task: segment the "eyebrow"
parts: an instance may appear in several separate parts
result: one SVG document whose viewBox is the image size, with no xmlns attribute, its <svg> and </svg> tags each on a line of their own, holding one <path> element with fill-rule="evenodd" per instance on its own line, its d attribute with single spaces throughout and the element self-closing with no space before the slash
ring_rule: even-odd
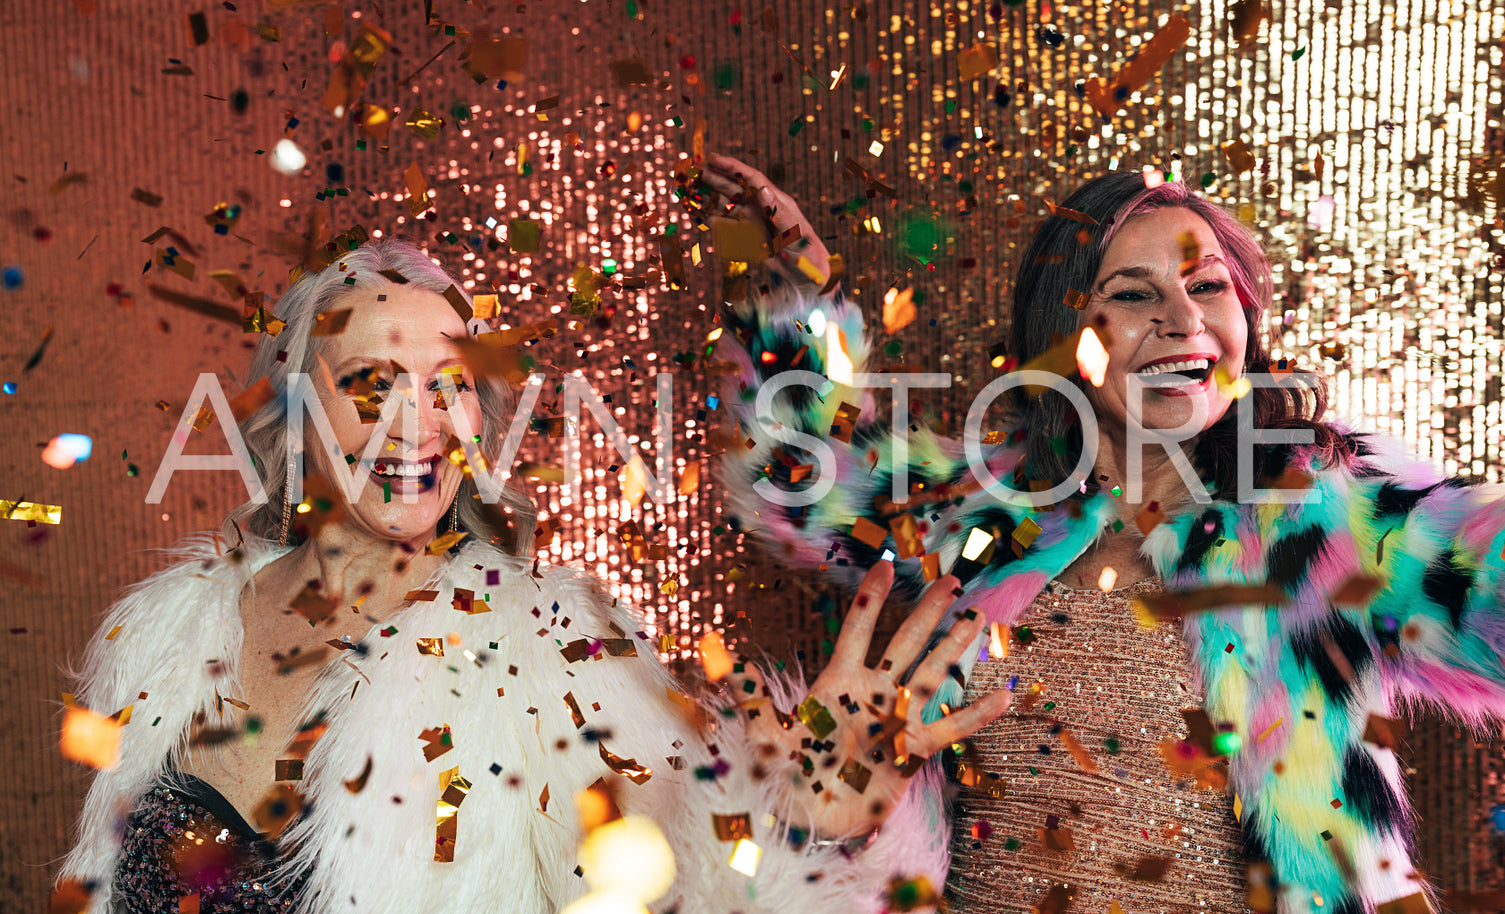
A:
<svg viewBox="0 0 1505 914">
<path fill-rule="evenodd" d="M 1153 277 L 1153 271 L 1147 268 L 1138 266 L 1119 269 L 1105 278 L 1097 284 L 1095 288 L 1097 292 L 1101 292 L 1110 280 L 1121 276 L 1138 279 L 1147 279 Z M 1212 264 L 1226 265 L 1219 255 L 1210 253 L 1202 258 L 1188 276 L 1203 269 Z"/>
<path fill-rule="evenodd" d="M 337 376 L 343 377 L 353 368 L 363 367 L 392 368 L 391 360 L 383 360 L 367 356 L 352 356 L 341 363 L 333 373 Z M 467 364 L 457 355 L 445 359 L 436 365 L 436 373 L 445 368 L 457 365 L 463 367 Z"/>
</svg>

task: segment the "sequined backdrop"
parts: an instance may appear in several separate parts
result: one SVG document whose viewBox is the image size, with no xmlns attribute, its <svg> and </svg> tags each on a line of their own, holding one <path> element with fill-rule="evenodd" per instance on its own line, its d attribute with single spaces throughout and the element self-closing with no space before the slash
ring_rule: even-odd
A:
<svg viewBox="0 0 1505 914">
<path fill-rule="evenodd" d="M 1040 216 L 1082 180 L 1109 168 L 1143 169 L 1196 182 L 1260 232 L 1276 265 L 1278 296 L 1269 324 L 1279 352 L 1328 372 L 1339 411 L 1401 436 L 1454 471 L 1499 476 L 1501 317 L 1502 12 L 1485 1 L 1273 4 L 878 2 L 391 2 L 187 4 L 48 0 L 0 7 L 5 115 L 0 345 L 6 498 L 62 506 L 62 524 L 3 524 L 5 762 L 13 774 L 0 789 L 0 901 L 8 911 L 38 908 L 85 782 L 55 751 L 59 674 L 121 587 L 158 566 L 149 550 L 211 525 L 244 495 L 230 474 L 183 474 L 158 506 L 142 500 L 197 373 L 217 372 L 232 395 L 244 384 L 249 334 L 153 295 L 150 285 L 239 308 L 239 286 L 278 295 L 302 236 L 324 237 L 355 224 L 423 244 L 477 292 L 499 291 L 509 326 L 558 321 L 528 352 L 553 384 L 576 372 L 594 384 L 653 467 L 654 375 L 673 370 L 676 502 L 661 506 L 623 491 L 629 470 L 589 417 L 583 421 L 580 500 L 534 479 L 549 561 L 584 564 L 642 605 L 681 656 L 708 626 L 749 634 L 779 656 L 817 666 L 835 607 L 819 582 L 745 549 L 721 512 L 713 478 L 718 380 L 708 342 L 720 288 L 708 232 L 677 194 L 702 149 L 736 154 L 787 187 L 848 266 L 848 286 L 878 325 L 885 294 L 910 292 L 917 319 L 884 341 L 885 360 L 953 372 L 956 387 L 919 398 L 922 419 L 946 428 L 991 376 L 1014 259 Z M 1499 756 L 1435 729 L 1415 757 L 1432 870 L 1448 888 L 1502 887 L 1485 800 L 1458 806 Z M 1092 77 L 1111 80 L 1137 56 L 1149 62 L 1172 15 L 1187 19 L 1192 36 L 1106 117 L 1093 106 Z M 63 431 L 91 435 L 93 458 L 64 472 L 41 464 L 39 447 Z M 564 433 L 557 423 L 531 434 L 523 459 L 557 467 Z M 214 427 L 195 441 L 200 453 L 225 450 Z M 391 35 L 379 60 L 364 28 Z"/>
</svg>

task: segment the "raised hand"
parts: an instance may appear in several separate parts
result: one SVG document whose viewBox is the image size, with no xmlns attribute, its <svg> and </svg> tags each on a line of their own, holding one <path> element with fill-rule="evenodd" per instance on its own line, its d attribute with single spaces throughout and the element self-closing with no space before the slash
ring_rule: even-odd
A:
<svg viewBox="0 0 1505 914">
<path fill-rule="evenodd" d="M 986 624 L 981 615 L 964 610 L 947 635 L 927 654 L 904 683 L 899 680 L 922 653 L 930 635 L 959 592 L 957 578 L 947 575 L 932 583 L 893 638 L 876 668 L 865 663 L 877 617 L 894 579 L 892 563 L 884 561 L 874 566 L 865 577 L 844 622 L 831 661 L 811 688 L 810 697 L 793 718 L 781 718 L 766 705 L 750 725 L 750 739 L 775 746 L 781 754 L 795 753 L 807 759 L 803 789 L 812 791 L 795 804 L 810 807 L 810 820 L 791 823 L 828 837 L 847 837 L 871 831 L 883 822 L 905 791 L 909 777 L 927 757 L 981 729 L 1009 708 L 1011 694 L 999 689 L 929 725 L 922 722 L 921 710 Z M 748 664 L 732 684 L 742 695 L 746 680 L 754 683 L 752 694 L 764 693 L 756 673 Z"/>
<path fill-rule="evenodd" d="M 714 213 L 723 217 L 753 221 L 762 226 L 771 249 L 778 252 L 763 262 L 767 268 L 792 283 L 825 285 L 831 276 L 832 265 L 829 251 L 795 201 L 772 183 L 763 173 L 733 157 L 711 154 L 701 174 L 702 181 L 726 197 L 732 206 Z M 801 256 L 808 262 L 810 273 L 799 266 Z M 818 282 L 812 272 L 823 278 Z"/>
</svg>

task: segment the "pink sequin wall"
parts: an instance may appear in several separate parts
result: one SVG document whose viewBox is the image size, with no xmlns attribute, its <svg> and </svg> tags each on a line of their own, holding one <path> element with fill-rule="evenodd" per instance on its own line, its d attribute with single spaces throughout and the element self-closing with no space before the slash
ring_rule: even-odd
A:
<svg viewBox="0 0 1505 914">
<path fill-rule="evenodd" d="M 586 566 L 639 604 L 682 658 L 709 627 L 752 636 L 776 655 L 818 667 L 833 608 L 818 577 L 784 570 L 729 531 L 714 482 L 719 376 L 707 348 L 722 286 L 709 231 L 678 194 L 706 151 L 737 155 L 786 187 L 847 266 L 847 287 L 869 313 L 888 362 L 953 373 L 955 388 L 916 397 L 919 420 L 951 428 L 973 392 L 991 380 L 1014 263 L 1036 221 L 1083 179 L 1119 167 L 1184 177 L 1233 209 L 1269 245 L 1279 291 L 1268 329 L 1278 353 L 1327 370 L 1339 412 L 1400 436 L 1453 471 L 1500 477 L 1502 56 L 1505 13 L 1487 0 L 1263 4 L 1242 3 L 858 2 L 596 0 L 189 3 L 42 0 L 1 5 L 0 287 L 0 501 L 59 506 L 61 522 L 0 521 L 0 712 L 7 777 L 0 784 L 0 908 L 40 910 L 86 779 L 56 751 L 64 672 L 120 589 L 160 566 L 155 550 L 217 522 L 246 492 L 231 472 L 180 473 L 157 505 L 144 498 L 198 375 L 214 372 L 232 397 L 244 387 L 253 333 L 180 303 L 185 296 L 238 314 L 245 289 L 279 296 L 304 244 L 356 226 L 423 245 L 474 293 L 497 292 L 507 327 L 555 319 L 559 330 L 526 350 L 552 384 L 577 373 L 594 385 L 651 468 L 656 374 L 673 370 L 676 501 L 665 505 L 624 494 L 625 463 L 590 417 L 576 430 L 581 452 L 579 497 L 536 478 L 527 483 L 547 522 L 543 559 Z M 1192 36 L 1109 117 L 1092 108 L 1084 81 L 1118 74 L 1175 15 L 1186 17 Z M 1496 875 L 1485 799 L 1444 813 L 1472 817 L 1430 867 L 1451 888 L 1483 887 Z M 90 436 L 93 455 L 65 471 L 42 462 L 43 447 L 64 432 Z M 545 424 L 527 437 L 521 460 L 558 466 L 563 442 Z M 1435 732 L 1417 772 L 1458 771 L 1451 731 Z M 884 295 L 909 290 L 916 319 L 889 336 L 881 328 Z M 227 451 L 216 424 L 195 435 L 191 453 Z M 581 282 L 594 276 L 600 301 L 581 301 Z"/>
</svg>

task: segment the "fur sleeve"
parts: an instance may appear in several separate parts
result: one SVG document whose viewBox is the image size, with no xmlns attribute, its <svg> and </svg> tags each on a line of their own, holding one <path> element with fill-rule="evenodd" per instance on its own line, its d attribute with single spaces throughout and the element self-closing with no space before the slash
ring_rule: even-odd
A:
<svg viewBox="0 0 1505 914">
<path fill-rule="evenodd" d="M 1298 453 L 1296 466 L 1311 476 L 1306 504 L 1274 505 L 1218 503 L 1174 517 L 1148 535 L 1147 548 L 1172 589 L 1193 591 L 1216 585 L 1265 585 L 1279 588 L 1279 605 L 1237 607 L 1186 616 L 1185 632 L 1213 720 L 1231 723 L 1244 741 L 1230 763 L 1230 788 L 1242 803 L 1246 857 L 1269 862 L 1285 896 L 1295 902 L 1316 895 L 1337 911 L 1372 911 L 1376 905 L 1428 890 L 1410 864 L 1408 847 L 1414 827 L 1400 762 L 1375 718 L 1396 717 L 1398 702 L 1427 703 L 1476 726 L 1505 712 L 1505 618 L 1501 607 L 1505 506 L 1498 490 L 1443 478 L 1435 469 L 1411 461 L 1393 442 L 1365 434 L 1351 467 L 1324 469 Z"/>
<path fill-rule="evenodd" d="M 1381 667 L 1391 681 L 1390 687 L 1402 700 L 1430 704 L 1454 719 L 1479 728 L 1505 717 L 1505 505 L 1505 489 L 1493 486 L 1473 486 L 1449 479 L 1433 485 L 1409 486 L 1400 480 L 1388 480 L 1375 489 L 1372 515 L 1384 541 L 1385 560 L 1379 565 L 1385 585 L 1369 609 L 1380 649 Z"/>
<path fill-rule="evenodd" d="M 787 561 L 806 567 L 825 566 L 852 584 L 880 553 L 869 544 L 849 537 L 855 521 L 875 515 L 873 497 L 892 474 L 875 470 L 865 451 L 885 448 L 881 432 L 885 417 L 877 416 L 872 392 L 835 383 L 827 377 L 829 358 L 827 342 L 834 334 L 843 338 L 853 373 L 866 370 L 868 346 L 860 309 L 840 295 L 812 298 L 797 287 L 784 285 L 772 294 L 739 304 L 728 320 L 735 336 L 729 353 L 738 370 L 725 389 L 726 405 L 741 426 L 741 447 L 731 447 L 721 470 L 727 498 L 743 527 Z M 801 371 L 811 373 L 810 384 L 798 384 L 775 396 L 771 410 L 761 412 L 755 404 L 760 391 L 777 375 Z M 813 506 L 783 507 L 766 497 L 766 492 L 801 493 L 833 481 L 835 486 Z M 832 423 L 846 403 L 861 410 L 856 429 L 832 436 Z M 829 449 L 836 479 L 825 480 L 814 448 L 816 442 Z"/>
<path fill-rule="evenodd" d="M 184 751 L 190 723 L 198 712 L 214 714 L 214 688 L 219 682 L 223 694 L 234 694 L 225 675 L 239 653 L 240 625 L 232 601 L 244 579 L 237 568 L 216 557 L 211 539 L 191 540 L 172 551 L 176 563 L 131 587 L 110 609 L 86 647 L 81 663 L 71 672 L 79 705 L 106 716 L 131 708 L 130 721 L 120 729 L 118 759 L 113 767 L 97 772 L 86 795 L 78 827 L 78 840 L 64 860 L 58 877 L 94 886 L 90 911 L 108 911 L 121 830 L 136 801 L 170 757 L 175 758 Z M 207 662 L 224 659 L 223 667 Z"/>
<path fill-rule="evenodd" d="M 722 474 L 728 500 L 742 527 L 786 561 L 832 574 L 849 587 L 887 552 L 894 556 L 896 596 L 910 601 L 941 572 L 955 574 L 966 589 L 961 601 L 1008 625 L 1027 607 L 1044 584 L 1086 548 L 1115 513 L 1107 495 L 1067 502 L 1061 510 L 1035 512 L 1006 492 L 996 494 L 976 482 L 962 443 L 938 436 L 918 421 L 895 433 L 890 405 L 877 406 L 871 391 L 822 382 L 820 387 L 794 386 L 776 398 L 771 412 L 756 409 L 757 393 L 780 372 L 806 370 L 823 377 L 829 362 L 828 339 L 843 338 L 854 375 L 870 369 L 861 311 L 841 297 L 808 298 L 797 288 L 783 287 L 772 294 L 738 306 L 729 320 L 742 347 L 732 349 L 739 373 L 725 395 L 745 434 L 741 444 L 730 446 Z M 1009 481 L 1023 453 L 1012 428 L 989 428 L 980 455 L 994 479 Z M 800 493 L 811 488 L 803 473 L 819 474 L 815 444 L 828 448 L 836 471 L 833 488 L 813 505 L 785 507 L 767 498 L 770 491 Z M 938 702 L 961 703 L 961 689 L 947 687 L 926 708 L 926 719 L 939 717 Z M 852 429 L 837 416 L 844 403 L 862 410 Z M 901 468 L 909 483 L 896 500 L 893 481 Z M 986 535 L 974 553 L 964 550 L 974 533 Z M 788 444 L 796 432 L 804 438 Z"/>
</svg>

